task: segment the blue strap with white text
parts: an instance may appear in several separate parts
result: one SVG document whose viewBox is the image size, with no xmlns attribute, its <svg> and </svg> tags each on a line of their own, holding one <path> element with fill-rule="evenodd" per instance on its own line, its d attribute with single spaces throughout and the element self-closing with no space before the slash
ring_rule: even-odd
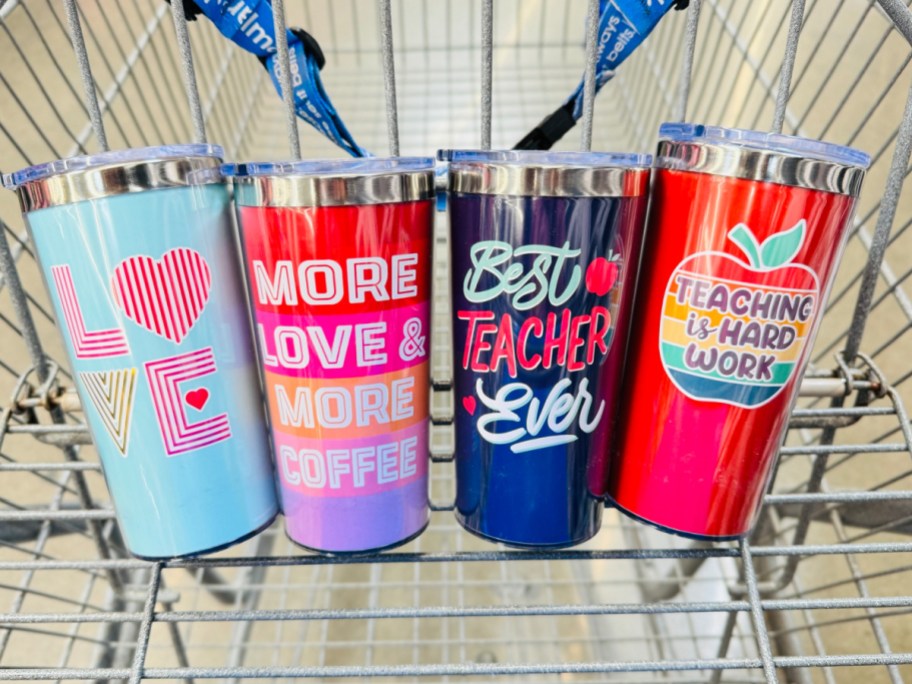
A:
<svg viewBox="0 0 912 684">
<path fill-rule="evenodd" d="M 324 60 L 316 41 L 300 29 L 288 30 L 288 39 L 295 110 L 297 115 L 356 158 L 371 155 L 358 145 L 333 106 L 321 80 L 320 71 Z M 185 10 L 188 19 L 194 19 L 197 13 L 202 13 L 213 22 L 221 33 L 244 50 L 259 57 L 269 72 L 276 90 L 280 93 L 273 12 L 270 0 L 185 0 Z"/>
<path fill-rule="evenodd" d="M 688 3 L 681 0 L 600 0 L 600 15 L 598 31 L 598 48 L 596 66 L 596 93 L 613 77 L 615 69 L 633 52 L 655 27 L 663 16 L 673 7 L 683 9 Z M 573 127 L 582 114 L 584 84 L 582 80 L 565 103 L 545 119 L 516 145 L 515 149 L 548 149 Z"/>
</svg>

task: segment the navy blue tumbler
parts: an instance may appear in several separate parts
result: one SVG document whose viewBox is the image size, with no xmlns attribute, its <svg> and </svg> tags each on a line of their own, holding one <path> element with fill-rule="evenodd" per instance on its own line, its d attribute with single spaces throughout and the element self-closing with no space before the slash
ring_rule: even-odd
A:
<svg viewBox="0 0 912 684">
<path fill-rule="evenodd" d="M 516 546 L 569 546 L 589 539 L 599 530 L 602 505 L 599 496 L 607 469 L 637 268 L 640 256 L 651 159 L 645 155 L 521 152 L 465 152 L 441 153 L 449 158 L 449 211 L 452 255 L 453 329 L 457 497 L 456 514 L 461 525 L 477 535 Z"/>
</svg>

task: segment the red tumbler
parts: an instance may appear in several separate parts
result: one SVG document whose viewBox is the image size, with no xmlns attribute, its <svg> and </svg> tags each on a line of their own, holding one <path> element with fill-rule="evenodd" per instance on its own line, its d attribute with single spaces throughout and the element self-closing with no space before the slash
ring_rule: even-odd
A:
<svg viewBox="0 0 912 684">
<path fill-rule="evenodd" d="M 225 168 L 234 182 L 239 226 L 272 433 L 280 498 L 289 538 L 306 548 L 329 553 L 358 553 L 396 546 L 418 535 L 428 523 L 430 302 L 433 213 L 433 160 L 426 158 L 365 159 L 235 164 Z"/>
<path fill-rule="evenodd" d="M 869 157 L 857 150 L 790 136 L 685 124 L 662 125 L 624 389 L 625 407 L 607 494 L 621 510 L 666 530 L 700 538 L 719 539 L 746 536 L 756 520 L 841 255 Z"/>
</svg>

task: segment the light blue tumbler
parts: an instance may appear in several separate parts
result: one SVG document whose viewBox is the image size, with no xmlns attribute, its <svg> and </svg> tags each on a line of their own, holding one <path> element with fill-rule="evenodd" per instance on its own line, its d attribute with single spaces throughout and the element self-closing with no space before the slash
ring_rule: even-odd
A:
<svg viewBox="0 0 912 684">
<path fill-rule="evenodd" d="M 58 161 L 12 173 L 6 181 L 18 194 L 67 348 L 86 418 L 99 453 L 127 549 L 139 557 L 159 559 L 210 552 L 249 537 L 270 524 L 277 514 L 273 472 L 230 214 L 229 197 L 219 171 L 221 148 L 207 145 L 183 145 L 125 150 Z"/>
</svg>

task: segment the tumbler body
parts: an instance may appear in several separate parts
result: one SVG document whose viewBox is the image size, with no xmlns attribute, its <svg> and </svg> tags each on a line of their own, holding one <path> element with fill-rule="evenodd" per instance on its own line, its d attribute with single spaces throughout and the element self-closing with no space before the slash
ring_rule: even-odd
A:
<svg viewBox="0 0 912 684">
<path fill-rule="evenodd" d="M 449 205 L 452 249 L 453 335 L 457 493 L 456 514 L 461 525 L 481 536 L 517 546 L 567 546 L 591 538 L 599 529 L 609 447 L 613 433 L 647 199 L 648 159 L 614 155 L 456 153 L 451 163 Z"/>
<path fill-rule="evenodd" d="M 14 175 L 33 240 L 67 350 L 84 412 L 98 451 L 126 546 L 135 556 L 165 558 L 216 550 L 246 537 L 268 525 L 278 513 L 274 481 L 240 269 L 232 229 L 229 196 L 219 174 L 220 149 L 207 146 L 178 146 L 117 152 L 54 163 L 40 176 L 37 168 Z"/>
<path fill-rule="evenodd" d="M 753 526 L 770 478 L 848 232 L 867 157 L 853 150 L 783 136 L 683 125 L 665 125 L 657 157 L 647 235 L 626 372 L 619 450 L 613 461 L 608 495 L 622 510 L 664 529 L 702 538 L 735 538 L 747 534 Z"/>
<path fill-rule="evenodd" d="M 365 552 L 398 545 L 421 533 L 428 521 L 430 299 L 433 204 L 432 161 L 398 159 L 270 166 L 261 174 L 236 175 L 238 215 L 269 409 L 282 504 L 289 538 L 306 548 L 333 553 Z"/>
</svg>

